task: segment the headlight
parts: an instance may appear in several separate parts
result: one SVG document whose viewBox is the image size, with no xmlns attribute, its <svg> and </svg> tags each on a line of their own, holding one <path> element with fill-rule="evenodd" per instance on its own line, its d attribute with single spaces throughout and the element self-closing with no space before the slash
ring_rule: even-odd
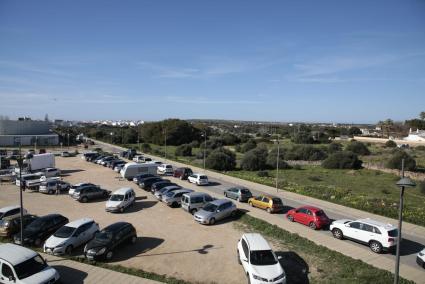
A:
<svg viewBox="0 0 425 284">
<path fill-rule="evenodd" d="M 275 281 L 285 278 L 286 274 L 285 276 L 285 273 L 282 273 L 282 274 L 274 279 Z"/>
<path fill-rule="evenodd" d="M 107 247 L 105 247 L 101 249 L 95 254 L 98 255 L 102 255 L 104 252 L 105 254 L 106 248 Z"/>
<path fill-rule="evenodd" d="M 253 278 L 257 280 L 259 280 L 264 282 L 268 282 L 268 279 L 264 278 L 261 277 L 254 274 L 252 274 Z"/>
</svg>

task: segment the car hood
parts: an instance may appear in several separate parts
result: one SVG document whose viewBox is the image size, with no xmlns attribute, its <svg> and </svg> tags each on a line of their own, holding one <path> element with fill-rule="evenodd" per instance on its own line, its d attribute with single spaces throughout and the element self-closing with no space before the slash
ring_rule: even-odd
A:
<svg viewBox="0 0 425 284">
<path fill-rule="evenodd" d="M 45 245 L 48 247 L 57 247 L 62 245 L 70 238 L 59 238 L 52 235 L 45 241 Z"/>
<path fill-rule="evenodd" d="M 53 278 L 53 277 L 58 278 L 59 276 L 58 272 L 53 268 L 48 266 L 43 270 L 38 273 L 34 274 L 29 277 L 22 279 L 24 283 L 30 284 L 34 284 L 45 283 L 49 280 Z"/>
<path fill-rule="evenodd" d="M 116 207 L 120 205 L 120 203 L 121 205 L 123 201 L 112 201 L 108 200 L 106 203 L 106 208 Z"/>
<path fill-rule="evenodd" d="M 96 239 L 94 239 L 89 242 L 88 242 L 86 246 L 87 250 L 92 249 L 100 249 L 104 247 L 108 247 L 110 245 L 110 241 L 105 241 L 107 242 L 100 241 Z"/>
<path fill-rule="evenodd" d="M 273 265 L 266 265 L 258 266 L 252 265 L 252 274 L 254 274 L 263 278 L 267 278 L 269 280 L 273 279 L 281 275 L 284 271 L 281 266 L 279 262 L 277 264 Z"/>
<path fill-rule="evenodd" d="M 206 211 L 202 209 L 198 211 L 195 214 L 195 216 L 205 219 L 206 218 L 208 218 L 214 215 L 215 212 L 212 212 Z"/>
</svg>

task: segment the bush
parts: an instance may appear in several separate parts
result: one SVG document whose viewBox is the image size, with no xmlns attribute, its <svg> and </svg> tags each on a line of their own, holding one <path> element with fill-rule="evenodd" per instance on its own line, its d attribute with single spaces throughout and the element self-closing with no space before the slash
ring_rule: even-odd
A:
<svg viewBox="0 0 425 284">
<path fill-rule="evenodd" d="M 388 168 L 401 170 L 402 164 L 402 159 L 404 159 L 405 160 L 404 165 L 405 170 L 412 171 L 416 170 L 416 161 L 408 154 L 404 151 L 402 150 L 398 150 L 394 152 L 394 153 L 388 161 L 387 160 L 386 167 Z"/>
<path fill-rule="evenodd" d="M 247 170 L 253 171 L 264 170 L 267 168 L 267 158 L 268 152 L 267 147 L 261 144 L 259 146 L 254 149 L 251 150 L 246 153 L 245 154 L 241 162 L 241 165 L 242 169 Z"/>
<path fill-rule="evenodd" d="M 420 192 L 425 195 L 425 181 L 420 181 L 418 185 L 419 189 Z"/>
<path fill-rule="evenodd" d="M 196 140 L 192 141 L 189 145 L 193 148 L 199 148 L 200 146 L 200 142 Z"/>
<path fill-rule="evenodd" d="M 321 177 L 317 176 L 309 176 L 308 179 L 312 181 L 316 181 L 317 182 L 322 181 Z"/>
<path fill-rule="evenodd" d="M 268 171 L 264 170 L 260 171 L 258 171 L 257 174 L 257 176 L 262 177 L 269 177 L 269 175 Z"/>
<path fill-rule="evenodd" d="M 251 150 L 256 148 L 257 146 L 257 144 L 255 140 L 251 139 L 249 140 L 241 146 L 241 152 L 244 153 L 245 153 Z"/>
<path fill-rule="evenodd" d="M 420 151 L 425 151 L 425 146 L 421 145 L 419 146 L 417 146 L 413 149 Z"/>
<path fill-rule="evenodd" d="M 285 152 L 285 160 L 305 160 L 314 161 L 326 159 L 327 155 L 321 148 L 315 147 L 311 145 L 296 145 L 291 148 L 291 150 Z"/>
<path fill-rule="evenodd" d="M 203 159 L 204 157 L 204 149 L 201 149 L 201 151 L 198 151 L 196 155 L 196 158 L 199 159 Z M 207 158 L 212 151 L 211 149 L 206 149 L 205 151 L 205 155 Z"/>
<path fill-rule="evenodd" d="M 303 170 L 302 166 L 297 164 L 295 165 L 294 165 L 291 167 L 295 170 Z"/>
<path fill-rule="evenodd" d="M 222 137 L 220 137 L 224 144 L 225 145 L 234 145 L 240 143 L 240 141 L 239 137 L 233 134 L 229 133 L 225 133 L 220 136 Z"/>
<path fill-rule="evenodd" d="M 333 153 L 337 152 L 342 151 L 342 144 L 336 142 L 332 142 L 332 143 L 328 145 L 327 149 L 328 153 Z"/>
<path fill-rule="evenodd" d="M 207 156 L 206 163 L 207 167 L 220 171 L 227 171 L 235 169 L 236 165 L 236 159 L 235 155 L 232 151 L 222 148 L 218 148 L 214 150 Z"/>
<path fill-rule="evenodd" d="M 241 152 L 241 145 L 239 144 L 238 143 L 235 147 L 235 151 L 237 152 Z"/>
<path fill-rule="evenodd" d="M 306 132 L 303 131 L 299 132 L 292 137 L 292 141 L 297 144 L 313 144 L 315 141 L 313 137 L 310 132 Z"/>
<path fill-rule="evenodd" d="M 276 168 L 277 152 L 277 147 L 275 147 L 268 153 L 266 163 L 269 168 Z M 287 169 L 292 168 L 284 161 L 284 157 L 285 153 L 284 154 L 285 149 L 281 148 L 280 147 L 279 156 L 279 168 L 282 169 Z"/>
<path fill-rule="evenodd" d="M 387 142 L 386 140 L 385 147 L 389 148 L 393 148 L 397 147 L 397 144 L 392 140 L 388 140 Z"/>
<path fill-rule="evenodd" d="M 339 152 L 331 154 L 328 158 L 323 161 L 322 165 L 324 168 L 331 169 L 357 169 L 361 168 L 362 162 L 362 161 L 358 159 L 357 155 L 355 153 L 346 151 L 341 151 L 343 152 Z"/>
<path fill-rule="evenodd" d="M 179 146 L 175 149 L 175 155 L 178 156 L 192 156 L 192 147 L 188 144 L 184 144 Z"/>
<path fill-rule="evenodd" d="M 370 152 L 366 145 L 361 142 L 357 141 L 352 141 L 347 145 L 346 150 L 354 153 L 358 155 L 370 155 Z"/>
<path fill-rule="evenodd" d="M 147 153 L 151 152 L 152 148 L 151 148 L 150 144 L 146 143 L 143 143 L 141 146 L 141 150 L 143 153 Z"/>
</svg>

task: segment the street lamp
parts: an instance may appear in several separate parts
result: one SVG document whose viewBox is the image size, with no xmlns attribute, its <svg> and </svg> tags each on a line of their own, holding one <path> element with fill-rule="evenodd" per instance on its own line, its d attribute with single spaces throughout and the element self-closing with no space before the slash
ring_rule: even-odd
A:
<svg viewBox="0 0 425 284">
<path fill-rule="evenodd" d="M 399 274 L 400 252 L 400 246 L 402 235 L 402 223 L 403 205 L 403 201 L 404 189 L 407 187 L 415 187 L 416 185 L 414 181 L 407 177 L 404 177 L 404 159 L 402 159 L 402 176 L 400 180 L 395 184 L 400 187 L 400 196 L 399 211 L 398 230 L 398 234 L 396 250 L 396 256 L 395 273 L 394 284 L 398 284 L 399 282 Z"/>
<path fill-rule="evenodd" d="M 279 171 L 279 162 L 280 148 L 280 144 L 279 137 L 278 135 L 277 142 L 277 148 L 276 165 L 276 192 L 278 192 L 278 187 Z"/>
<path fill-rule="evenodd" d="M 164 139 L 165 149 L 164 148 L 165 161 L 167 158 L 167 128 L 165 128 L 164 131 Z"/>
<path fill-rule="evenodd" d="M 207 134 L 205 129 L 204 131 L 204 135 L 203 133 L 204 138 L 204 142 L 203 157 L 203 168 L 205 172 L 206 164 L 206 148 Z"/>
<path fill-rule="evenodd" d="M 22 247 L 24 245 L 23 236 L 23 193 L 22 195 L 23 187 L 22 173 L 23 163 L 23 159 L 21 149 L 21 141 L 19 138 L 19 157 L 17 160 L 18 165 L 19 167 L 20 193 L 20 239 Z"/>
</svg>

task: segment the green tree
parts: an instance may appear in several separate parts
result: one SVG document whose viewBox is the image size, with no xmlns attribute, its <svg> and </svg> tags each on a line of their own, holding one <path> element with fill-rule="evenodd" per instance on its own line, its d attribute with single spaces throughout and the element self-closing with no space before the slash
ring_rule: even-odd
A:
<svg viewBox="0 0 425 284">
<path fill-rule="evenodd" d="M 268 153 L 266 163 L 268 167 L 272 169 L 275 168 L 276 168 L 277 160 L 277 147 L 275 147 Z M 285 153 L 284 154 L 285 149 L 284 148 L 280 148 L 279 151 L 279 160 L 278 158 L 279 164 L 279 168 L 282 169 L 286 169 L 291 168 L 288 163 L 286 163 L 284 159 Z"/>
<path fill-rule="evenodd" d="M 350 151 L 358 155 L 370 155 L 370 151 L 367 147 L 366 145 L 361 142 L 357 141 L 351 141 L 347 146 L 345 150 L 348 151 Z"/>
<path fill-rule="evenodd" d="M 410 156 L 409 154 L 402 150 L 396 150 L 387 162 L 386 165 L 387 168 L 396 169 L 401 170 L 402 166 L 402 159 L 406 160 L 405 161 L 404 164 L 404 168 L 409 171 L 413 171 L 416 170 L 416 163 L 415 159 Z"/>
<path fill-rule="evenodd" d="M 357 135 L 361 135 L 362 133 L 360 129 L 361 128 L 355 127 L 350 127 L 348 131 L 348 134 L 351 136 Z"/>
<path fill-rule="evenodd" d="M 360 169 L 362 164 L 362 161 L 358 159 L 357 155 L 355 153 L 347 151 L 340 151 L 342 152 L 337 152 L 330 155 L 323 161 L 322 166 L 323 167 L 329 169 Z"/>
<path fill-rule="evenodd" d="M 215 170 L 222 171 L 226 171 L 235 169 L 236 165 L 236 158 L 235 154 L 231 151 L 224 148 L 217 148 L 211 152 L 208 156 L 206 160 L 206 166 Z"/>
<path fill-rule="evenodd" d="M 333 153 L 337 152 L 342 151 L 342 144 L 335 142 L 333 142 L 329 144 L 327 149 L 328 153 Z"/>
<path fill-rule="evenodd" d="M 387 142 L 386 140 L 385 147 L 389 148 L 393 148 L 397 147 L 397 144 L 392 140 L 388 140 Z"/>
<path fill-rule="evenodd" d="M 191 148 L 190 144 L 183 144 L 177 147 L 176 147 L 175 151 L 175 155 L 178 156 L 192 156 L 192 146 Z"/>
<path fill-rule="evenodd" d="M 425 120 L 425 111 L 422 111 L 420 114 L 420 118 L 423 120 Z"/>
<path fill-rule="evenodd" d="M 254 171 L 267 169 L 267 161 L 268 151 L 266 146 L 262 144 L 261 144 L 256 147 L 256 148 L 246 152 L 241 162 L 241 165 L 242 169 L 247 170 Z"/>
<path fill-rule="evenodd" d="M 253 139 L 249 139 L 248 141 L 241 146 L 241 152 L 244 153 L 248 152 L 249 151 L 256 148 L 257 146 L 257 144 L 255 140 Z"/>
</svg>

